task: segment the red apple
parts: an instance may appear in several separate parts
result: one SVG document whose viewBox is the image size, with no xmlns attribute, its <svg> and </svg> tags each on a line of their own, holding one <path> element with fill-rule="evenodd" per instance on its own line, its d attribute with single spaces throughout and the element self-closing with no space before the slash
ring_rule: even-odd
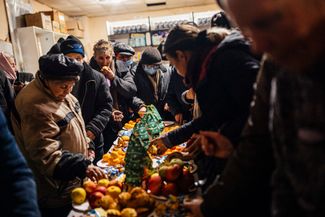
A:
<svg viewBox="0 0 325 217">
<path fill-rule="evenodd" d="M 178 190 L 176 184 L 171 182 L 167 183 L 164 182 L 162 189 L 162 195 L 167 197 L 168 196 L 171 194 L 176 196 L 178 194 Z"/>
<path fill-rule="evenodd" d="M 187 175 L 191 172 L 190 171 L 188 167 L 183 167 L 183 170 L 182 171 L 183 175 Z"/>
<path fill-rule="evenodd" d="M 88 196 L 89 193 L 90 194 L 95 191 L 96 187 L 97 187 L 96 183 L 93 183 L 95 182 L 88 180 L 90 181 L 86 181 L 83 183 L 83 187 L 86 191 Z"/>
<path fill-rule="evenodd" d="M 168 169 L 166 171 L 166 180 L 169 181 L 174 181 L 180 176 L 182 172 L 182 168 L 177 164 L 175 164 L 173 165 L 168 167 Z"/>
<path fill-rule="evenodd" d="M 158 173 L 155 173 L 151 175 L 148 181 L 148 191 L 149 189 L 151 193 L 155 195 L 158 195 L 160 192 L 162 184 L 162 179 Z"/>
<path fill-rule="evenodd" d="M 91 193 L 88 200 L 89 200 L 89 203 L 92 208 L 96 208 L 100 207 L 101 203 L 101 200 L 104 195 L 105 194 L 101 194 L 103 193 L 96 191 L 98 192 L 94 191 L 96 192 Z"/>
<path fill-rule="evenodd" d="M 106 187 L 102 186 L 97 186 L 95 190 L 95 192 L 100 192 L 105 195 L 107 190 Z"/>
</svg>

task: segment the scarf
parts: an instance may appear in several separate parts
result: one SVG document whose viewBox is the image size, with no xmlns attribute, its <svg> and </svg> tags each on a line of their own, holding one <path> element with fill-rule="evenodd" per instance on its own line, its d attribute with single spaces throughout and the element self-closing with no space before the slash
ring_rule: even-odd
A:
<svg viewBox="0 0 325 217">
<path fill-rule="evenodd" d="M 5 74 L 8 79 L 12 81 L 16 80 L 17 76 L 16 72 L 10 63 L 8 59 L 4 53 L 2 52 L 0 52 L 0 70 L 4 71 Z"/>
</svg>

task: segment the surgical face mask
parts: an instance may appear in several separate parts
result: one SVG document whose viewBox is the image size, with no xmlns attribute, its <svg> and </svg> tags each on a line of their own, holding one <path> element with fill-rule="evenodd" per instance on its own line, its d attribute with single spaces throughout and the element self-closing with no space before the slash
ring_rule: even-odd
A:
<svg viewBox="0 0 325 217">
<path fill-rule="evenodd" d="M 122 60 L 116 60 L 116 63 L 119 64 L 124 64 L 126 63 Z"/>
<path fill-rule="evenodd" d="M 128 60 L 125 62 L 128 67 L 132 65 L 133 61 L 132 60 Z"/>
<path fill-rule="evenodd" d="M 144 65 L 143 68 L 144 72 L 148 75 L 152 75 L 151 76 L 155 74 L 157 70 L 153 67 L 149 67 Z"/>
<path fill-rule="evenodd" d="M 130 67 L 133 62 L 132 60 L 125 61 L 121 60 L 116 60 L 116 62 L 120 64 L 124 64 L 128 67 Z"/>
</svg>

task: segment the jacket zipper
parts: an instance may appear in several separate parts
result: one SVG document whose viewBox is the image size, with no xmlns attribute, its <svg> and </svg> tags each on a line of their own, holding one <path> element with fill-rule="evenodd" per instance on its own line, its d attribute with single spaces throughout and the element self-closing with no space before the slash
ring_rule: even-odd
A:
<svg viewBox="0 0 325 217">
<path fill-rule="evenodd" d="M 82 109 L 85 99 L 88 88 L 88 83 L 93 82 L 95 82 L 95 80 L 90 80 L 86 82 L 85 87 L 86 85 L 85 91 L 81 105 L 81 107 Z"/>
</svg>

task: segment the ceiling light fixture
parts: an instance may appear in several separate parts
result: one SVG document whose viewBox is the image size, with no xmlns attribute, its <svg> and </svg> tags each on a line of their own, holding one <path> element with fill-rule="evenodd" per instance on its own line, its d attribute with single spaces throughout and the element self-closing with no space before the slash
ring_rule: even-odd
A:
<svg viewBox="0 0 325 217">
<path fill-rule="evenodd" d="M 145 2 L 147 6 L 147 7 L 158 6 L 166 5 L 166 0 L 145 0 Z"/>
</svg>

